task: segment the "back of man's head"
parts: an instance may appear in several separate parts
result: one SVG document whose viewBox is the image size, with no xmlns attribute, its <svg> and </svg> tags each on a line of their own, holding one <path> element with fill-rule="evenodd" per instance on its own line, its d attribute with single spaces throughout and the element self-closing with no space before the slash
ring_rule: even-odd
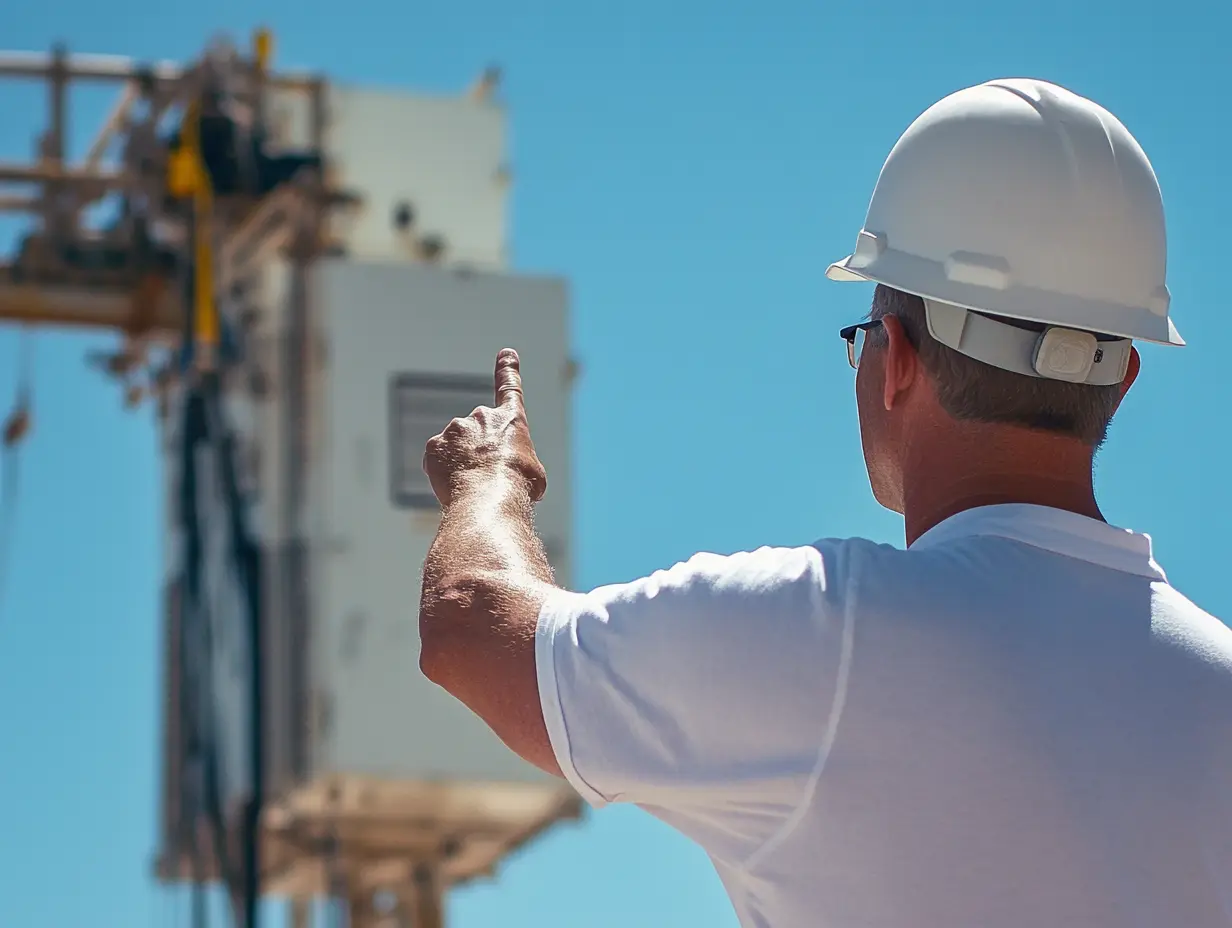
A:
<svg viewBox="0 0 1232 928">
<path fill-rule="evenodd" d="M 941 408 L 958 421 L 1018 426 L 1074 438 L 1094 448 L 1102 444 L 1123 391 L 1122 384 L 1094 385 L 1027 376 L 995 367 L 968 356 L 938 341 L 929 333 L 924 299 L 883 285 L 876 286 L 870 318 L 879 319 L 890 314 L 898 318 L 917 351 L 922 365 L 929 377 Z M 1039 333 L 1046 328 L 1045 324 L 1000 318 L 996 321 Z M 871 336 L 876 342 L 885 339 L 879 328 Z"/>
<path fill-rule="evenodd" d="M 1166 236 L 1161 192 L 1150 161 L 1128 130 L 1106 109 L 1061 87 L 1038 80 L 1000 79 L 958 91 L 930 107 L 905 130 L 882 166 L 854 252 L 827 268 L 831 279 L 877 283 L 873 316 L 899 316 L 936 388 L 941 406 L 956 420 L 1018 425 L 1074 438 L 1093 448 L 1099 445 L 1136 364 L 1133 341 L 1184 345 L 1169 317 L 1170 296 L 1166 283 Z"/>
</svg>

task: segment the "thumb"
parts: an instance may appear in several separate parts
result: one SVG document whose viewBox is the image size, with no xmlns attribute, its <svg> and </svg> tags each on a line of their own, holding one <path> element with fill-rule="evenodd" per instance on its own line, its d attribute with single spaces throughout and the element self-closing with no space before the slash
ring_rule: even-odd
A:
<svg viewBox="0 0 1232 928">
<path fill-rule="evenodd" d="M 497 407 L 507 407 L 524 413 L 524 400 L 519 357 L 514 349 L 506 348 L 498 352 L 495 370 L 495 400 Z"/>
</svg>

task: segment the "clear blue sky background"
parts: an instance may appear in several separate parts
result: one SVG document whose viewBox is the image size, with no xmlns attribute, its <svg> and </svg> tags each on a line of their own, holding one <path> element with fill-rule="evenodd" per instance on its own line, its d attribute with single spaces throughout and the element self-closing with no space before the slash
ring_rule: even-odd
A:
<svg viewBox="0 0 1232 928">
<path fill-rule="evenodd" d="M 942 94 L 996 76 L 1039 76 L 1062 83 L 1111 107 L 1144 144 L 1162 181 L 1171 229 L 1170 277 L 1177 323 L 1191 348 L 1144 350 L 1144 371 L 1099 462 L 1098 487 L 1110 520 L 1151 533 L 1172 580 L 1208 610 L 1232 616 L 1227 347 L 1232 340 L 1227 279 L 1230 232 L 1227 18 L 1216 3 L 1054 2 L 825 3 L 687 0 L 395 3 L 384 0 L 220 0 L 216 3 L 0 2 L 0 46 L 41 50 L 60 37 L 79 50 L 164 58 L 190 58 L 212 32 L 269 23 L 277 30 L 279 64 L 312 67 L 346 82 L 438 90 L 462 89 L 489 61 L 503 64 L 513 121 L 516 194 L 513 236 L 517 268 L 565 273 L 573 282 L 576 350 L 586 367 L 576 401 L 580 583 L 588 586 L 642 574 L 704 548 L 722 551 L 852 533 L 900 543 L 900 520 L 877 509 L 864 480 L 848 371 L 835 329 L 865 312 L 869 290 L 823 280 L 824 263 L 849 251 L 884 154 L 912 118 Z M 151 416 L 123 414 L 116 390 L 81 363 L 91 339 L 58 334 L 37 339 L 37 430 L 26 450 L 14 555 L 0 619 L 0 925 L 27 928 L 174 925 L 175 903 L 147 877 L 155 830 L 160 502 Z M 618 808 L 562 828 L 509 863 L 497 884 L 460 891 L 450 903 L 454 925 L 722 928 L 735 922 L 703 855 L 642 813 Z M 0 158 L 28 156 L 38 103 L 31 95 L 0 95 Z M 0 409 L 7 408 L 16 366 L 17 337 L 0 329 Z M 80 140 L 105 104 L 96 98 L 78 108 Z"/>
</svg>

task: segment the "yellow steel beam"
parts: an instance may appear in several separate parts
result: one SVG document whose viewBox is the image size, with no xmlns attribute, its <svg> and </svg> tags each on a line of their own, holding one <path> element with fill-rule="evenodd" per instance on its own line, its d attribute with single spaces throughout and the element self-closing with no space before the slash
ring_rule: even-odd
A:
<svg viewBox="0 0 1232 928">
<path fill-rule="evenodd" d="M 195 100 L 189 106 L 182 124 L 181 144 L 168 163 L 168 188 L 173 196 L 193 199 L 193 248 L 194 252 L 193 321 L 194 345 L 201 363 L 212 364 L 213 348 L 218 344 L 220 328 L 214 290 L 213 213 L 214 202 L 211 181 L 200 151 L 200 102 Z"/>
</svg>

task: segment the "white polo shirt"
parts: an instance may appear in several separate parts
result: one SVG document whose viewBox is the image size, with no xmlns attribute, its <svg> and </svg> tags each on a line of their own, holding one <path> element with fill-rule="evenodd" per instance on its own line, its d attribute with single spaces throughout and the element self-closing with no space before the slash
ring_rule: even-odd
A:
<svg viewBox="0 0 1232 928">
<path fill-rule="evenodd" d="M 725 556 L 705 554 L 635 582 L 552 596 L 543 609 L 536 638 L 541 703 L 557 759 L 571 784 L 592 804 L 635 802 L 693 839 L 710 854 L 745 928 L 1227 928 L 1232 925 L 1232 630 L 1173 590 L 1151 555 L 1150 538 L 1059 510 L 1022 504 L 970 509 L 933 528 L 906 551 L 853 538 Z"/>
</svg>

